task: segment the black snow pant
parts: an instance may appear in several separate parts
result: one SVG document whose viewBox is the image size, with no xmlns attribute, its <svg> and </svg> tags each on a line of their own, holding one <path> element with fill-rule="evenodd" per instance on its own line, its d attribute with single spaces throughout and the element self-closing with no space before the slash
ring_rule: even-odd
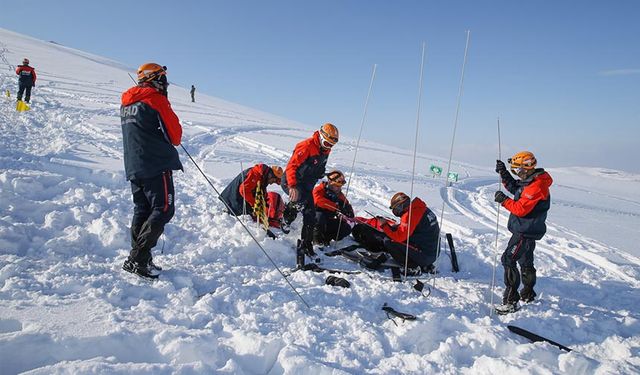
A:
<svg viewBox="0 0 640 375">
<path fill-rule="evenodd" d="M 301 211 L 303 215 L 303 224 L 301 232 L 301 246 L 308 247 L 312 247 L 313 234 L 316 218 L 316 212 L 312 193 L 313 185 L 309 187 L 303 186 L 297 186 L 298 192 L 298 202 L 289 202 L 286 206 L 283 216 L 288 223 L 293 222 L 297 216 L 297 213 Z M 289 188 L 283 182 L 282 187 L 285 193 L 289 194 Z"/>
<path fill-rule="evenodd" d="M 169 222 L 173 216 L 175 211 L 174 200 L 175 202 L 175 195 L 172 175 L 172 171 L 166 171 L 156 177 L 132 180 L 131 184 L 134 206 L 134 214 L 131 226 L 131 249 L 129 257 L 131 261 L 146 265 L 152 259 L 151 250 L 156 244 L 159 238 L 163 233 L 165 224 Z"/>
<path fill-rule="evenodd" d="M 521 297 L 524 299 L 532 298 L 536 295 L 533 289 L 536 283 L 536 270 L 534 267 L 534 259 L 535 239 L 525 237 L 520 233 L 514 233 L 509 241 L 505 251 L 502 255 L 501 260 L 504 270 L 504 276 L 505 290 L 503 294 L 503 304 L 512 303 L 519 301 Z M 516 265 L 519 264 L 522 272 L 522 277 L 523 289 L 519 294 L 518 290 L 521 279 L 521 275 Z"/>
<path fill-rule="evenodd" d="M 315 218 L 314 241 L 325 245 L 329 244 L 331 240 L 340 240 L 351 234 L 351 228 L 349 224 L 345 223 L 341 223 L 341 219 L 338 218 L 334 212 L 323 210 L 316 210 Z"/>
<path fill-rule="evenodd" d="M 25 96 L 25 102 L 29 103 L 31 95 L 32 86 L 31 84 L 19 83 L 19 87 L 17 95 L 17 99 L 18 101 L 22 100 L 23 92 Z"/>
<path fill-rule="evenodd" d="M 408 260 L 407 257 L 407 249 L 406 244 L 395 242 L 385 234 L 365 224 L 357 224 L 353 227 L 352 234 L 354 239 L 370 252 L 386 252 L 399 264 L 404 265 L 407 259 L 407 267 L 414 268 L 419 266 L 424 269 L 430 266 L 436 259 L 432 257 L 426 257 L 422 251 L 410 248 L 408 251 Z"/>
</svg>

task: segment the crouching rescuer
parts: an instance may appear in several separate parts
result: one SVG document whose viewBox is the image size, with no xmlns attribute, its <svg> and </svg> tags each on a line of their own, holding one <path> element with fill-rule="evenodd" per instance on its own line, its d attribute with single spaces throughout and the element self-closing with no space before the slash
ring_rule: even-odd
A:
<svg viewBox="0 0 640 375">
<path fill-rule="evenodd" d="M 407 275 L 419 275 L 425 272 L 431 272 L 437 257 L 438 239 L 440 231 L 436 215 L 429 209 L 424 201 L 417 197 L 412 200 L 404 193 L 398 192 L 391 198 L 390 208 L 394 216 L 400 217 L 400 223 L 380 217 L 372 218 L 354 226 L 352 233 L 353 237 L 368 250 L 374 252 L 387 252 L 399 265 L 404 265 L 407 254 L 407 237 L 409 242 L 408 250 Z"/>
<path fill-rule="evenodd" d="M 157 277 L 161 268 L 153 263 L 151 251 L 164 231 L 164 227 L 173 217 L 175 209 L 175 197 L 172 171 L 183 169 L 175 146 L 181 145 L 182 127 L 167 98 L 168 84 L 165 67 L 154 63 L 148 63 L 139 67 L 137 76 L 138 84 L 123 93 L 121 107 L 121 123 L 123 138 L 126 180 L 130 181 L 133 198 L 134 208 L 131 230 L 131 246 L 130 255 L 123 265 L 123 270 L 145 277 Z"/>
<path fill-rule="evenodd" d="M 508 223 L 508 228 L 512 235 L 502 256 L 501 261 L 504 268 L 504 277 L 505 289 L 503 295 L 503 305 L 496 308 L 497 313 L 506 313 L 515 311 L 518 307 L 518 300 L 528 302 L 533 301 L 536 296 L 534 289 L 536 282 L 536 270 L 534 266 L 534 252 L 536 241 L 542 238 L 546 232 L 546 226 L 545 222 L 550 205 L 550 195 L 549 188 L 553 181 L 550 175 L 541 168 L 536 168 L 537 161 L 532 152 L 522 151 L 508 159 L 512 173 L 520 179 L 513 178 L 502 161 L 496 160 L 496 171 L 500 176 L 503 184 L 507 191 L 514 195 L 513 200 L 501 191 L 495 192 L 495 201 L 499 203 L 510 212 Z M 521 279 L 523 286 L 522 290 L 518 292 Z M 520 264 L 521 274 L 518 270 L 516 263 Z"/>
<path fill-rule="evenodd" d="M 340 240 L 351 234 L 351 227 L 344 217 L 353 218 L 354 214 L 353 208 L 342 191 L 342 187 L 346 182 L 344 174 L 338 170 L 333 170 L 327 174 L 327 180 L 320 183 L 314 188 L 313 192 L 314 204 L 316 209 L 315 224 L 313 235 L 313 243 L 319 245 L 328 246 L 331 240 Z"/>
</svg>

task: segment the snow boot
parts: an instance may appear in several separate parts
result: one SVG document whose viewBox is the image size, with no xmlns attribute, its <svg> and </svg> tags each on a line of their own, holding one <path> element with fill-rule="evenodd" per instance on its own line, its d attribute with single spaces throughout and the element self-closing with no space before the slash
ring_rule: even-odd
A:
<svg viewBox="0 0 640 375">
<path fill-rule="evenodd" d="M 500 315 L 504 315 L 518 311 L 520 308 L 518 302 L 513 302 L 511 303 L 506 303 L 495 307 L 495 312 Z"/>
<path fill-rule="evenodd" d="M 535 298 L 537 295 L 534 290 L 530 288 L 524 287 L 520 292 L 520 300 L 524 302 L 532 302 L 536 299 Z"/>
<path fill-rule="evenodd" d="M 149 259 L 148 267 L 149 269 L 157 271 L 162 271 L 162 267 L 159 266 L 154 263 L 152 258 Z"/>
<path fill-rule="evenodd" d="M 123 263 L 122 269 L 133 274 L 135 274 L 141 277 L 146 278 L 154 279 L 159 277 L 159 274 L 154 272 L 154 270 L 150 269 L 149 264 L 141 264 L 128 259 Z"/>
</svg>

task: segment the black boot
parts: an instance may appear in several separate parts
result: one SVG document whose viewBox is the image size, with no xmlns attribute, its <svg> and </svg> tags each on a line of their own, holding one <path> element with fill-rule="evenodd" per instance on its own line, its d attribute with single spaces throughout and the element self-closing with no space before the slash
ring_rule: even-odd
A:
<svg viewBox="0 0 640 375">
<path fill-rule="evenodd" d="M 520 284 L 520 273 L 516 267 L 508 267 L 504 266 L 504 277 L 505 289 L 503 295 L 503 303 L 504 305 L 517 303 L 520 299 L 520 296 L 518 292 L 518 288 Z"/>
<path fill-rule="evenodd" d="M 522 278 L 523 288 L 520 292 L 520 299 L 524 302 L 530 302 L 534 301 L 534 300 L 537 295 L 533 288 L 536 283 L 536 269 L 532 267 L 522 267 Z"/>
</svg>

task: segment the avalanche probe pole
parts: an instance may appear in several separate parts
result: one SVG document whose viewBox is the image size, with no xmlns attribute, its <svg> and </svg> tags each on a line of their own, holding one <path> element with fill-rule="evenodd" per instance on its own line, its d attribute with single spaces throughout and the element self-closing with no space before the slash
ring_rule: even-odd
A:
<svg viewBox="0 0 640 375">
<path fill-rule="evenodd" d="M 356 159 L 358 151 L 364 124 L 365 122 L 368 106 L 370 96 L 375 77 L 376 72 L 377 64 L 374 64 L 368 92 L 366 97 L 365 104 L 358 137 L 356 144 L 355 150 L 348 181 L 345 194 L 345 198 L 348 196 L 350 187 L 351 180 L 353 179 L 354 169 Z M 340 230 L 342 223 L 342 219 L 339 222 L 335 240 L 337 243 L 340 232 Z"/>
<path fill-rule="evenodd" d="M 421 107 L 423 88 L 423 76 L 426 45 L 424 41 L 422 44 L 422 49 L 419 82 L 419 87 L 417 109 L 416 123 L 413 156 L 413 162 L 409 200 L 409 208 L 407 228 L 407 234 L 404 269 L 404 278 L 407 279 L 408 267 L 409 239 L 411 232 L 412 210 L 412 206 L 414 182 L 416 159 L 418 139 L 418 134 L 420 121 Z"/>
<path fill-rule="evenodd" d="M 466 33 L 467 34 L 464 55 L 460 82 L 455 116 L 450 150 L 445 180 L 445 193 L 447 193 L 448 183 L 448 177 L 450 170 L 455 139 L 459 115 L 461 100 L 463 92 L 464 77 L 470 36 L 470 32 L 468 29 Z M 435 289 L 436 274 L 440 257 L 441 240 L 440 231 L 441 233 L 444 222 L 445 199 L 443 199 L 440 220 L 440 230 L 438 236 L 438 242 L 436 259 L 434 272 L 433 275 L 433 288 Z"/>
<path fill-rule="evenodd" d="M 501 204 L 497 203 L 496 233 L 495 238 L 495 244 L 494 257 L 491 286 L 489 291 L 490 295 L 490 301 L 491 305 L 490 312 L 490 317 L 492 316 L 494 308 L 494 298 L 495 278 L 497 262 L 497 259 L 499 251 L 498 246 L 499 230 L 500 210 Z M 500 122 L 498 116 L 497 123 L 498 145 L 498 159 L 501 160 L 501 143 Z M 501 191 L 502 184 L 502 180 L 499 176 L 498 181 L 499 191 Z"/>
<path fill-rule="evenodd" d="M 303 298 L 272 259 L 265 250 L 248 228 L 230 207 L 226 201 L 221 197 L 218 191 L 198 165 L 183 145 L 181 143 L 181 147 L 208 183 L 213 189 L 219 198 L 224 204 L 230 213 L 233 213 L 233 215 L 258 246 L 275 268 L 279 272 L 283 278 L 307 308 L 310 308 L 310 306 Z"/>
</svg>

